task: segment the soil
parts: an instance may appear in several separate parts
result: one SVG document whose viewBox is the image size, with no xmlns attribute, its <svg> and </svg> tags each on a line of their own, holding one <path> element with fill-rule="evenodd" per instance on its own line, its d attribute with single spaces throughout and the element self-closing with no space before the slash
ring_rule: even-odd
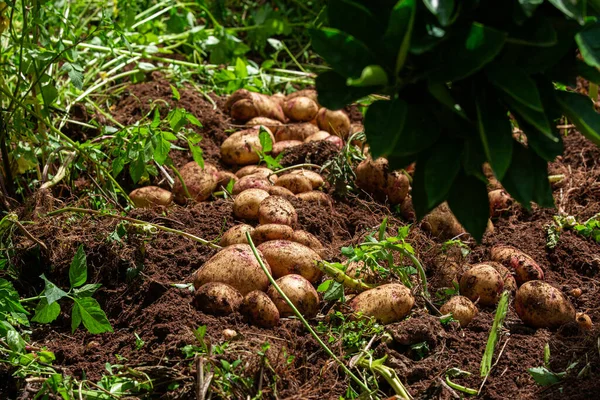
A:
<svg viewBox="0 0 600 400">
<path fill-rule="evenodd" d="M 216 383 L 212 385 L 214 398 L 244 398 L 255 396 L 259 380 L 264 398 L 299 399 L 338 399 L 345 394 L 350 381 L 296 319 L 283 319 L 276 329 L 261 329 L 248 324 L 238 313 L 219 318 L 199 312 L 192 306 L 193 294 L 189 289 L 172 285 L 190 283 L 193 275 L 217 250 L 163 231 L 151 235 L 129 226 L 126 236 L 116 240 L 113 234 L 121 222 L 112 219 L 64 213 L 51 218 L 38 217 L 24 208 L 21 217 L 36 220 L 27 230 L 48 247 L 46 252 L 26 236 L 15 236 L 16 256 L 13 261 L 20 278 L 15 284 L 22 296 L 34 296 L 42 290 L 41 273 L 61 287 L 68 286 L 68 268 L 78 246 L 83 243 L 88 261 L 88 282 L 103 284 L 95 295 L 113 326 L 114 334 L 90 335 L 80 328 L 71 334 L 69 306 L 64 306 L 58 320 L 49 325 L 32 324 L 31 342 L 56 353 L 56 365 L 63 373 L 97 382 L 106 371 L 107 362 L 147 374 L 154 382 L 153 399 L 195 399 L 198 360 L 186 359 L 182 349 L 185 345 L 199 345 L 193 331 L 203 324 L 207 329 L 205 340 L 218 348 L 226 341 L 224 330 L 231 329 L 236 332 L 223 351 L 204 356 L 203 364 L 242 360 L 238 376 L 254 379 L 248 387 L 236 380 L 229 395 L 223 395 Z M 375 358 L 387 356 L 386 365 L 393 368 L 416 399 L 453 399 L 465 395 L 445 384 L 445 374 L 451 367 L 472 373 L 469 377 L 452 378 L 453 382 L 480 391 L 476 399 L 595 399 L 600 388 L 600 355 L 598 347 L 600 312 L 600 245 L 573 232 L 564 232 L 554 250 L 546 247 L 546 228 L 558 210 L 533 208 L 530 212 L 515 204 L 494 222 L 494 231 L 486 234 L 481 245 L 468 240 L 471 251 L 464 262 L 469 264 L 489 260 L 489 249 L 496 244 L 511 244 L 534 258 L 543 268 L 548 282 L 568 294 L 577 311 L 587 313 L 596 324 L 590 331 L 582 331 L 575 323 L 553 330 L 524 327 L 511 305 L 495 352 L 493 369 L 485 381 L 479 375 L 480 364 L 496 310 L 482 307 L 470 325 L 462 330 L 455 322 L 445 325 L 428 313 L 420 299 L 409 319 L 387 326 L 391 339 L 372 342 Z M 340 247 L 358 243 L 388 216 L 390 233 L 407 223 L 387 206 L 361 194 L 335 200 L 333 207 L 292 200 L 298 214 L 298 227 L 313 234 L 324 244 L 326 260 L 341 261 Z M 236 170 L 220 162 L 219 147 L 232 125 L 220 109 L 224 101 L 214 95 L 209 98 L 190 87 L 179 88 L 180 101 L 173 100 L 169 84 L 157 75 L 151 81 L 133 85 L 117 97 L 110 111 L 123 124 L 133 124 L 149 111 L 152 103 L 185 108 L 203 122 L 201 146 L 205 159 L 223 169 Z M 564 174 L 564 179 L 553 187 L 557 209 L 584 221 L 600 211 L 600 149 L 573 130 L 564 137 L 566 153 L 549 166 L 551 174 Z M 232 214 L 232 200 L 219 200 L 152 210 L 135 209 L 128 216 L 185 231 L 208 240 L 216 239 L 227 229 L 241 222 Z M 408 239 L 427 270 L 432 294 L 443 288 L 435 277 L 439 268 L 434 260 L 442 245 L 414 225 Z M 306 144 L 283 157 L 283 166 L 307 163 L 323 164 L 336 153 L 328 142 Z M 10 370 L 0 367 L 0 399 L 33 398 L 36 386 L 12 377 Z M 526 369 L 544 365 L 544 345 L 550 345 L 550 369 L 556 373 L 570 369 L 563 381 L 547 388 L 536 384 Z M 89 208 L 90 198 L 60 197 L 53 191 L 55 197 L 41 201 L 46 209 L 63 207 L 58 201 Z M 177 152 L 173 159 L 178 167 L 192 160 L 188 152 Z M 380 381 L 381 398 L 394 394 L 384 381 Z M 577 299 L 568 293 L 578 287 L 583 293 Z M 427 343 L 425 354 L 414 349 L 420 343 Z M 340 354 L 344 349 L 337 342 L 331 346 Z M 136 348 L 135 333 L 145 342 Z M 332 305 L 323 301 L 323 313 Z M 353 111 L 353 121 L 361 118 Z"/>
</svg>

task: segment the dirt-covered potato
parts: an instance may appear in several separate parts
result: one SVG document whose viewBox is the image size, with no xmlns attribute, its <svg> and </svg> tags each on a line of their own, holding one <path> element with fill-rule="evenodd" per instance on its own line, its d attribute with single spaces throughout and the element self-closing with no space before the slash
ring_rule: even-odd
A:
<svg viewBox="0 0 600 400">
<path fill-rule="evenodd" d="M 253 230 L 252 234 L 252 239 L 255 245 L 259 245 L 265 242 L 275 240 L 292 240 L 294 232 L 292 228 L 288 225 L 276 224 L 267 224 L 263 225 L 260 225 Z"/>
<path fill-rule="evenodd" d="M 349 136 L 351 124 L 348 115 L 342 110 L 333 111 L 325 108 L 321 108 L 318 113 L 316 118 L 318 126 L 322 130 L 345 139 Z"/>
<path fill-rule="evenodd" d="M 270 196 L 269 193 L 261 189 L 249 189 L 242 192 L 235 197 L 233 207 L 234 215 L 239 218 L 246 219 L 258 219 L 258 212 L 260 204 L 263 200 Z"/>
<path fill-rule="evenodd" d="M 259 168 L 263 168 L 264 167 L 259 167 L 256 165 L 248 165 L 239 169 L 235 174 L 237 178 L 241 178 L 245 176 L 250 175 L 256 172 Z"/>
<path fill-rule="evenodd" d="M 290 240 L 301 244 L 308 247 L 313 250 L 323 258 L 325 250 L 323 246 L 319 240 L 315 236 L 310 233 L 303 230 L 297 230 L 293 232 L 293 236 Z"/>
<path fill-rule="evenodd" d="M 358 187 L 368 193 L 373 195 L 377 199 L 383 199 L 388 182 L 388 177 L 387 177 L 389 168 L 387 159 L 381 157 L 375 160 L 370 157 L 368 157 L 356 166 L 356 177 L 355 182 Z"/>
<path fill-rule="evenodd" d="M 273 240 L 261 244 L 258 247 L 269 263 L 274 277 L 279 278 L 286 275 L 295 274 L 300 275 L 312 283 L 316 283 L 323 273 L 315 266 L 315 262 L 322 260 L 320 256 L 312 249 L 302 244 L 293 241 L 285 240 Z"/>
<path fill-rule="evenodd" d="M 416 215 L 413 204 L 412 203 L 412 197 L 409 193 L 400 205 L 400 214 L 402 218 L 410 222 L 415 221 L 416 219 Z"/>
<path fill-rule="evenodd" d="M 193 282 L 196 289 L 210 282 L 219 282 L 228 284 L 236 289 L 243 295 L 255 290 L 265 291 L 270 282 L 255 257 L 250 246 L 246 244 L 237 244 L 223 248 L 216 254 L 207 261 L 195 272 Z M 258 253 L 268 270 L 270 271 L 269 265 L 259 249 Z"/>
<path fill-rule="evenodd" d="M 512 199 L 506 191 L 502 189 L 497 189 L 489 192 L 488 194 L 490 210 L 490 217 L 498 217 L 509 208 L 512 203 Z"/>
<path fill-rule="evenodd" d="M 230 181 L 237 182 L 238 178 L 236 175 L 228 171 L 218 171 L 217 180 L 216 190 L 220 190 L 222 187 L 226 188 Z"/>
<path fill-rule="evenodd" d="M 502 276 L 504 284 L 504 290 L 508 290 L 514 294 L 518 287 L 515 279 L 510 270 L 503 265 L 497 262 L 489 261 L 484 263 L 490 265 Z"/>
<path fill-rule="evenodd" d="M 282 140 L 284 141 L 279 141 L 273 144 L 273 149 L 272 147 L 271 155 L 276 157 L 277 156 L 284 151 L 303 144 L 303 142 L 298 140 Z"/>
<path fill-rule="evenodd" d="M 583 313 L 577 313 L 576 316 L 576 321 L 580 328 L 585 331 L 593 329 L 592 328 L 593 324 L 591 319 L 587 314 Z"/>
<path fill-rule="evenodd" d="M 267 179 L 255 174 L 250 174 L 252 175 L 247 175 L 237 180 L 234 185 L 232 190 L 232 194 L 236 195 L 248 189 L 261 189 L 267 191 L 272 185 Z"/>
<path fill-rule="evenodd" d="M 401 204 L 404 200 L 408 194 L 410 186 L 409 178 L 403 173 L 399 171 L 393 171 L 387 175 L 387 181 L 385 191 L 388 197 L 390 204 L 394 205 Z"/>
<path fill-rule="evenodd" d="M 291 175 L 295 175 L 302 176 L 308 179 L 311 184 L 313 189 L 317 189 L 324 185 L 324 178 L 318 173 L 310 170 L 300 169 L 298 170 L 293 170 L 287 174 Z"/>
<path fill-rule="evenodd" d="M 433 261 L 435 268 L 435 272 L 433 279 L 438 286 L 443 287 L 453 287 L 454 285 L 458 285 L 460 276 L 465 268 L 465 261 L 459 249 L 449 249 L 445 252 L 441 252 L 435 257 Z"/>
<path fill-rule="evenodd" d="M 360 280 L 367 284 L 374 284 L 378 282 L 378 277 L 375 272 L 365 265 L 363 261 L 353 261 L 347 264 L 345 274 L 354 279 Z"/>
<path fill-rule="evenodd" d="M 272 95 L 271 94 L 271 99 L 281 106 L 282 107 L 286 100 L 286 95 L 285 95 L 282 93 L 276 93 Z"/>
<path fill-rule="evenodd" d="M 267 294 L 261 291 L 252 291 L 245 296 L 241 305 L 240 311 L 247 319 L 252 324 L 264 328 L 272 328 L 278 325 L 280 317 L 279 311 L 273 302 Z"/>
<path fill-rule="evenodd" d="M 277 175 L 274 175 L 271 169 L 265 167 L 261 167 L 253 165 L 249 165 L 242 168 L 236 172 L 236 176 L 240 179 L 249 176 L 253 176 L 256 178 L 263 178 L 267 180 L 271 183 L 273 183 L 278 179 Z"/>
<path fill-rule="evenodd" d="M 235 120 L 246 121 L 260 116 L 281 121 L 285 121 L 285 117 L 280 105 L 277 101 L 266 95 L 249 91 L 245 89 L 239 89 L 230 96 L 226 102 L 225 107 L 226 111 L 230 113 L 231 117 Z"/>
<path fill-rule="evenodd" d="M 268 191 L 270 195 L 283 197 L 287 199 L 295 198 L 296 196 L 289 190 L 283 187 L 274 185 L 270 187 Z"/>
<path fill-rule="evenodd" d="M 299 97 L 306 97 L 310 99 L 315 102 L 317 106 L 322 107 L 319 105 L 317 91 L 313 89 L 303 89 L 305 90 L 301 90 L 288 94 L 285 98 L 286 101 Z"/>
<path fill-rule="evenodd" d="M 280 121 L 264 117 L 255 117 L 248 121 L 244 124 L 249 128 L 256 128 L 262 126 L 264 126 L 270 130 L 275 135 L 283 128 L 283 124 Z"/>
<path fill-rule="evenodd" d="M 309 202 L 313 202 L 331 207 L 332 207 L 332 201 L 329 195 L 323 192 L 315 190 L 311 190 L 311 191 L 300 193 L 296 196 L 299 199 Z"/>
<path fill-rule="evenodd" d="M 199 202 L 207 200 L 215 189 L 218 181 L 218 171 L 216 167 L 209 163 L 205 163 L 203 168 L 198 165 L 194 160 L 184 165 L 179 171 L 186 185 L 188 191 L 192 199 Z M 187 198 L 180 180 L 176 179 L 172 190 L 175 196 L 175 201 L 179 204 L 185 204 Z"/>
<path fill-rule="evenodd" d="M 220 282 L 210 282 L 201 286 L 196 290 L 194 300 L 194 306 L 201 311 L 213 315 L 227 315 L 237 311 L 242 303 L 243 297 L 238 290 L 227 284 Z"/>
<path fill-rule="evenodd" d="M 241 224 L 233 227 L 227 230 L 223 235 L 220 240 L 219 244 L 221 247 L 225 247 L 237 244 L 248 244 L 248 242 L 245 233 L 249 231 L 252 235 L 255 228 L 249 225 L 245 224 Z"/>
<path fill-rule="evenodd" d="M 307 97 L 302 96 L 298 96 L 291 99 L 289 99 L 284 103 L 283 108 L 284 113 L 290 120 L 298 122 L 307 122 L 315 118 L 319 109 L 317 105 L 314 101 Z"/>
<path fill-rule="evenodd" d="M 440 309 L 440 311 L 443 315 L 452 313 L 452 317 L 460 323 L 461 327 L 466 327 L 472 320 L 476 316 L 478 312 L 477 308 L 469 298 L 462 296 L 455 296 L 448 300 Z"/>
<path fill-rule="evenodd" d="M 437 207 L 424 217 L 420 225 L 423 230 L 442 240 L 447 240 L 466 233 L 466 232 L 462 226 L 455 217 L 446 203 L 443 203 Z"/>
<path fill-rule="evenodd" d="M 280 176 L 275 183 L 276 186 L 284 187 L 290 191 L 295 194 L 312 191 L 313 187 L 309 179 L 299 175 L 285 174 L 287 175 Z"/>
<path fill-rule="evenodd" d="M 362 313 L 362 316 L 373 317 L 382 324 L 387 324 L 399 321 L 408 315 L 414 304 L 414 299 L 409 289 L 403 285 L 392 283 L 379 286 L 361 293 L 350 300 L 348 304 L 356 313 Z"/>
<path fill-rule="evenodd" d="M 257 150 L 262 150 L 262 148 L 259 137 L 259 130 L 253 128 L 235 132 L 222 143 L 220 151 L 222 160 L 228 164 L 245 165 L 258 163 L 260 159 Z M 273 135 L 271 134 L 272 140 L 274 141 Z"/>
<path fill-rule="evenodd" d="M 324 131 L 319 131 L 313 134 L 312 134 L 304 139 L 304 142 L 307 143 L 315 141 L 318 141 L 325 140 L 331 136 L 328 132 Z"/>
<path fill-rule="evenodd" d="M 556 328 L 564 324 L 575 321 L 576 312 L 574 308 L 568 299 L 561 291 L 545 282 L 537 280 L 533 280 L 524 283 L 517 291 L 514 303 L 517 314 L 524 323 L 535 328 Z"/>
<path fill-rule="evenodd" d="M 308 137 L 318 132 L 319 132 L 319 128 L 313 124 L 306 122 L 308 123 L 287 124 L 277 131 L 276 136 L 276 141 L 294 140 L 303 141 Z"/>
<path fill-rule="evenodd" d="M 318 294 L 310 282 L 300 275 L 293 274 L 282 277 L 276 280 L 277 284 L 302 315 L 306 318 L 312 318 L 318 313 L 319 299 Z M 281 317 L 288 317 L 294 315 L 292 309 L 285 300 L 279 293 L 273 285 L 268 288 L 267 293 L 279 311 Z"/>
<path fill-rule="evenodd" d="M 298 216 L 294 206 L 289 201 L 282 197 L 278 196 L 269 196 L 262 201 L 259 206 L 258 214 L 259 224 L 278 224 L 287 225 L 293 227 L 297 224 Z"/>
<path fill-rule="evenodd" d="M 137 208 L 150 208 L 156 206 L 169 206 L 173 201 L 174 195 L 169 191 L 156 186 L 146 186 L 134 190 L 128 195 Z"/>
<path fill-rule="evenodd" d="M 502 264 L 514 272 L 517 284 L 521 285 L 526 282 L 532 280 L 544 280 L 544 273 L 542 269 L 530 256 L 511 246 L 505 245 L 497 245 L 492 248 L 490 252 L 492 260 Z"/>
<path fill-rule="evenodd" d="M 344 142 L 342 138 L 339 137 L 334 135 L 330 135 L 323 140 L 326 141 L 333 143 L 337 148 L 341 150 L 344 146 Z"/>
<path fill-rule="evenodd" d="M 504 283 L 501 275 L 492 266 L 485 264 L 479 264 L 474 266 L 464 273 L 460 280 L 460 294 L 475 302 L 477 301 L 484 306 L 493 306 L 498 302 L 504 289 Z"/>
</svg>

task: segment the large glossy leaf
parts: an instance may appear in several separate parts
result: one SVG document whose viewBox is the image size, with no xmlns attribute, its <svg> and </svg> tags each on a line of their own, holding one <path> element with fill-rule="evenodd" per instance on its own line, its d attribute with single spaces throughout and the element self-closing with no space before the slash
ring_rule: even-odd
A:
<svg viewBox="0 0 600 400">
<path fill-rule="evenodd" d="M 324 28 L 322 29 L 311 29 L 310 34 L 314 50 L 330 65 L 339 73 L 347 78 L 350 77 L 359 77 L 366 66 L 378 64 L 374 56 L 366 45 L 352 36 L 339 30 L 331 28 Z"/>
<path fill-rule="evenodd" d="M 520 103 L 536 111 L 543 112 L 543 108 L 538 89 L 533 79 L 521 69 L 516 67 L 495 63 L 488 65 L 485 70 L 487 76 L 490 82 L 499 89 L 507 94 Z"/>
<path fill-rule="evenodd" d="M 577 93 L 557 91 L 556 98 L 564 113 L 571 122 L 575 124 L 582 134 L 599 146 L 600 146 L 600 115 L 594 110 L 593 105 L 590 99 Z"/>
<path fill-rule="evenodd" d="M 318 95 L 318 100 L 321 105 L 331 110 L 337 110 L 342 108 L 346 105 L 362 97 L 369 95 L 373 91 L 373 87 L 351 87 L 346 85 L 347 78 L 334 71 L 326 71 L 326 72 L 319 74 L 315 82 Z"/>
<path fill-rule="evenodd" d="M 385 48 L 390 57 L 389 61 L 396 75 L 402 70 L 410 47 L 412 35 L 413 26 L 416 13 L 416 0 L 405 0 L 397 2 L 391 13 L 387 29 L 383 39 Z"/>
<path fill-rule="evenodd" d="M 504 99 L 512 112 L 517 114 L 529 123 L 534 126 L 549 139 L 557 141 L 552 132 L 551 126 L 545 113 L 536 111 L 530 108 L 515 100 L 510 96 L 504 96 Z"/>
<path fill-rule="evenodd" d="M 581 61 L 577 59 L 575 67 L 577 74 L 590 82 L 597 83 L 595 84 L 600 84 L 600 71 L 598 68 L 592 67 Z"/>
<path fill-rule="evenodd" d="M 396 145 L 401 139 L 405 124 L 408 107 L 407 103 L 401 99 L 395 99 L 390 101 L 386 100 L 377 101 L 371 104 L 366 112 L 364 124 L 368 142 L 374 159 L 391 154 Z"/>
<path fill-rule="evenodd" d="M 459 155 L 463 149 L 463 145 L 462 140 L 454 137 L 444 137 L 437 142 L 429 151 L 429 156 L 426 161 L 420 167 L 423 171 L 423 176 L 428 209 L 432 209 L 445 200 L 460 169 L 461 164 Z"/>
<path fill-rule="evenodd" d="M 576 20 L 581 24 L 584 22 L 585 14 L 585 10 L 586 0 L 549 0 L 553 5 L 567 16 Z"/>
<path fill-rule="evenodd" d="M 457 219 L 465 229 L 468 232 L 479 242 L 480 242 L 486 230 L 489 217 L 489 202 L 487 188 L 483 182 L 475 177 L 467 175 L 464 171 L 459 174 L 452 187 L 448 195 L 448 205 Z"/>
<path fill-rule="evenodd" d="M 564 149 L 562 141 L 559 135 L 554 134 L 555 140 L 551 140 L 546 136 L 539 132 L 539 130 L 521 119 L 518 119 L 520 128 L 523 130 L 527 137 L 527 140 L 530 147 L 534 151 L 542 158 L 547 161 L 554 161 L 558 155 L 562 154 Z"/>
<path fill-rule="evenodd" d="M 450 22 L 455 8 L 455 4 L 454 0 L 423 0 L 423 2 L 428 9 L 435 15 L 442 26 L 446 26 Z"/>
<path fill-rule="evenodd" d="M 550 47 L 556 45 L 557 41 L 557 33 L 549 19 L 541 16 L 540 18 L 530 19 L 526 23 L 512 27 L 508 31 L 508 35 L 507 42 L 528 46 L 541 47 Z"/>
<path fill-rule="evenodd" d="M 328 0 L 327 13 L 329 24 L 332 28 L 338 29 L 347 33 L 366 43 L 372 43 L 382 36 L 385 30 L 385 26 L 377 21 L 377 20 L 369 9 L 358 2 L 347 0 Z"/>
<path fill-rule="evenodd" d="M 462 118 L 468 121 L 468 118 L 465 113 L 462 109 L 460 105 L 454 99 L 450 90 L 446 84 L 441 82 L 436 83 L 429 81 L 428 84 L 428 90 L 431 95 L 442 104 L 454 112 Z"/>
<path fill-rule="evenodd" d="M 369 65 L 364 68 L 359 78 L 348 78 L 346 82 L 348 86 L 359 87 L 387 86 L 389 82 L 388 78 L 387 73 L 381 66 L 377 65 Z"/>
<path fill-rule="evenodd" d="M 589 65 L 595 67 L 600 68 L 600 21 L 587 26 L 580 32 L 576 34 L 575 38 L 584 61 Z"/>
<path fill-rule="evenodd" d="M 60 314 L 61 308 L 58 302 L 54 302 L 48 305 L 46 298 L 42 298 L 36 307 L 35 314 L 31 321 L 42 323 L 50 323 L 54 321 Z"/>
</svg>

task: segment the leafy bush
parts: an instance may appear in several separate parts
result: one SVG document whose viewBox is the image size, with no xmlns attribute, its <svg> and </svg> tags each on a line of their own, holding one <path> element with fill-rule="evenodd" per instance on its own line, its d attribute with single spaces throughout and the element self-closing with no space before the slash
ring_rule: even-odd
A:
<svg viewBox="0 0 600 400">
<path fill-rule="evenodd" d="M 600 82 L 600 25 L 595 16 L 600 7 L 600 1 L 524 0 L 504 2 L 407 0 L 391 1 L 329 0 L 328 5 L 329 27 L 311 30 L 313 48 L 334 68 L 319 75 L 316 82 L 320 103 L 329 108 L 338 109 L 353 101 L 374 93 L 390 97 L 372 102 L 365 115 L 365 131 L 373 158 L 386 157 L 395 170 L 416 161 L 412 194 L 417 218 L 421 218 L 445 200 L 463 226 L 479 240 L 483 235 L 488 217 L 487 180 L 482 167 L 486 161 L 508 192 L 527 209 L 532 201 L 546 208 L 554 205 L 551 189 L 547 177 L 547 164 L 564 150 L 555 122 L 564 115 L 589 139 L 600 145 L 600 118 L 589 99 L 583 95 L 564 90 L 567 86 L 576 87 L 578 75 L 594 83 Z M 513 127 L 519 127 L 527 136 L 524 144 L 513 138 Z"/>
</svg>

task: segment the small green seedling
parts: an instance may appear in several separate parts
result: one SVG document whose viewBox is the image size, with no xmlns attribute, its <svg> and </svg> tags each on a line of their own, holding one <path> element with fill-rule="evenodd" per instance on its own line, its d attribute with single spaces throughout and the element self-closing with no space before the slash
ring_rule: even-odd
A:
<svg viewBox="0 0 600 400">
<path fill-rule="evenodd" d="M 259 156 L 259 165 L 263 163 L 271 170 L 277 170 L 282 168 L 279 162 L 283 158 L 283 153 L 280 153 L 277 157 L 273 158 L 270 153 L 271 153 L 273 146 L 273 142 L 270 134 L 266 130 L 263 126 L 260 126 L 259 134 L 259 138 L 261 146 L 261 149 L 254 149 Z"/>
</svg>

